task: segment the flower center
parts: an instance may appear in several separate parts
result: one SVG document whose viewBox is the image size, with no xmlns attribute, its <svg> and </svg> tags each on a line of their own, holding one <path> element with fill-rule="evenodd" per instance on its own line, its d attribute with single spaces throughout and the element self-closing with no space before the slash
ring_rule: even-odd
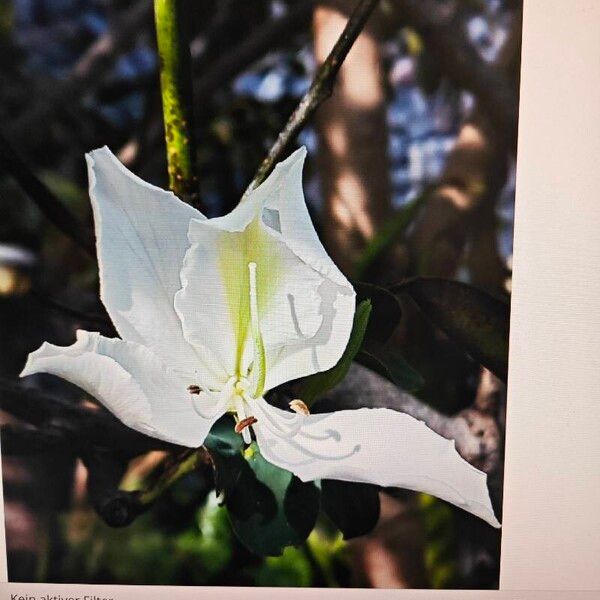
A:
<svg viewBox="0 0 600 600">
<path fill-rule="evenodd" d="M 249 426 L 256 422 L 254 415 L 250 414 L 251 408 L 249 401 L 249 397 L 247 393 L 249 383 L 246 378 L 241 378 L 234 384 L 234 392 L 232 400 L 233 408 L 236 414 L 237 421 L 236 432 L 241 433 L 245 443 L 250 444 L 252 440 L 250 435 Z"/>
<path fill-rule="evenodd" d="M 240 377 L 235 383 L 233 387 L 235 395 L 243 396 L 249 388 L 250 384 L 246 377 Z"/>
</svg>

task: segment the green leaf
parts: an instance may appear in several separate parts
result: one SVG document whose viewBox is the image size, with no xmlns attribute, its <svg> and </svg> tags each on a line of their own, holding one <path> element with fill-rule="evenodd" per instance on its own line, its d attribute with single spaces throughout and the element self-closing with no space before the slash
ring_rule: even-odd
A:
<svg viewBox="0 0 600 600">
<path fill-rule="evenodd" d="M 401 307 L 397 297 L 386 289 L 372 284 L 360 282 L 352 282 L 357 295 L 357 304 L 368 299 L 372 305 L 372 310 L 364 337 L 367 340 L 375 340 L 381 343 L 385 343 L 390 338 L 401 318 L 402 314 Z"/>
<path fill-rule="evenodd" d="M 421 375 L 411 367 L 401 355 L 396 351 L 378 344 L 373 343 L 369 343 L 357 353 L 356 361 L 378 373 L 405 391 L 412 392 L 418 391 L 424 385 L 424 381 Z"/>
<path fill-rule="evenodd" d="M 380 513 L 380 501 L 378 491 L 378 487 L 370 484 L 349 482 L 336 480 L 321 480 L 321 503 L 323 510 L 337 527 L 343 533 L 344 539 L 348 539 L 369 533 L 376 526 Z"/>
<path fill-rule="evenodd" d="M 376 260 L 393 244 L 395 240 L 399 239 L 411 223 L 416 215 L 429 191 L 431 187 L 427 187 L 424 191 L 415 198 L 400 209 L 394 217 L 387 222 L 384 226 L 370 242 L 364 251 L 355 268 L 355 274 L 357 279 L 363 278 Z"/>
<path fill-rule="evenodd" d="M 232 527 L 240 541 L 254 554 L 265 556 L 280 556 L 286 546 L 299 544 L 305 540 L 314 526 L 318 514 L 319 504 L 319 489 L 312 483 L 303 483 L 290 472 L 273 465 L 263 458 L 254 442 L 246 451 L 244 456 L 227 456 L 217 455 L 215 462 L 217 485 L 224 493 L 224 502 L 227 507 Z"/>
<path fill-rule="evenodd" d="M 243 448 L 243 441 L 242 436 L 234 432 L 235 422 L 231 415 L 223 415 L 212 427 L 203 445 L 212 453 L 228 456 L 233 456 L 239 454 Z"/>
<path fill-rule="evenodd" d="M 300 390 L 299 397 L 309 406 L 321 395 L 342 381 L 347 373 L 354 358 L 358 352 L 362 344 L 369 320 L 372 308 L 372 304 L 370 300 L 363 300 L 358 306 L 355 313 L 353 327 L 348 344 L 342 356 L 336 365 L 330 369 L 310 376 L 304 379 L 300 386 Z"/>
<path fill-rule="evenodd" d="M 506 381 L 508 369 L 508 353 L 510 309 L 508 304 L 472 286 L 459 282 L 435 278 L 416 278 L 391 288 L 395 292 L 403 292 L 409 295 L 433 324 L 442 330 L 475 360 L 490 370 L 502 380 Z"/>
</svg>

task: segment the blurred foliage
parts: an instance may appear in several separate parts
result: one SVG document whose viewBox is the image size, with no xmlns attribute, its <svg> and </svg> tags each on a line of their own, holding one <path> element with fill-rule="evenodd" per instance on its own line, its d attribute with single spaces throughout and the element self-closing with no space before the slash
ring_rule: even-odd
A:
<svg viewBox="0 0 600 600">
<path fill-rule="evenodd" d="M 334 586 L 348 584 L 347 557 L 341 536 L 321 527 L 314 530 L 305 544 L 298 547 L 286 547 L 280 556 L 273 556 L 261 559 L 250 553 L 241 545 L 233 531 L 227 509 L 221 503 L 213 490 L 194 512 L 190 521 L 175 527 L 156 510 L 141 517 L 125 529 L 113 529 L 98 521 L 93 511 L 87 508 L 76 509 L 62 519 L 69 545 L 61 566 L 60 581 L 135 584 L 165 584 L 178 582 L 193 585 L 309 586 L 319 582 Z M 197 505 L 198 500 L 195 496 L 173 506 L 171 510 L 184 509 Z M 178 495 L 177 488 L 189 486 L 191 477 L 175 486 L 174 496 Z M 339 573 L 345 575 L 341 580 L 336 579 Z"/>
<path fill-rule="evenodd" d="M 421 517 L 426 537 L 425 562 L 432 589 L 446 589 L 459 587 L 459 580 L 455 555 L 454 537 L 455 533 L 453 526 L 452 509 L 435 498 L 426 494 L 419 494 Z"/>
</svg>

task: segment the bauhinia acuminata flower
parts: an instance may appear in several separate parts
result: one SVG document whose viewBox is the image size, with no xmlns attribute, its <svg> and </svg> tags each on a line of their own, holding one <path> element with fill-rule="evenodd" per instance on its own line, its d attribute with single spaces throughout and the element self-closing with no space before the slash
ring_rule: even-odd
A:
<svg viewBox="0 0 600 600">
<path fill-rule="evenodd" d="M 209 219 L 168 192 L 145 183 L 124 168 L 106 147 L 87 155 L 100 271 L 101 297 L 121 338 L 110 338 L 80 330 L 73 346 L 59 347 L 46 343 L 30 355 L 22 375 L 43 372 L 59 375 L 94 396 L 128 426 L 153 437 L 189 447 L 201 446 L 215 421 L 228 411 L 237 417 L 236 429 L 248 444 L 253 433 L 264 459 L 292 472 L 302 480 L 332 479 L 406 488 L 426 492 L 454 504 L 497 526 L 484 474 L 457 455 L 454 443 L 434 433 L 423 422 L 394 410 L 365 408 L 310 415 L 301 399 L 291 402 L 290 412 L 271 406 L 263 397 L 279 384 L 334 367 L 349 341 L 355 309 L 355 291 L 321 246 L 309 216 L 302 190 L 302 170 L 306 151 L 302 148 L 278 165 L 269 178 L 225 217 Z"/>
</svg>

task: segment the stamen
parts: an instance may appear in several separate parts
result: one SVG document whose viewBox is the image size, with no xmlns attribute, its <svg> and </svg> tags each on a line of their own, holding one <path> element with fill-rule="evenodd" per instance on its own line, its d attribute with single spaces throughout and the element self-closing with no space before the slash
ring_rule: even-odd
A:
<svg viewBox="0 0 600 600">
<path fill-rule="evenodd" d="M 256 263 L 250 262 L 248 265 L 249 272 L 250 292 L 250 307 L 251 327 L 254 344 L 254 358 L 252 370 L 252 379 L 254 384 L 251 397 L 256 398 L 262 396 L 265 384 L 266 374 L 266 355 L 262 335 L 260 329 L 259 315 L 258 308 Z"/>
<path fill-rule="evenodd" d="M 290 419 L 286 419 L 287 423 L 283 424 L 278 419 L 274 418 L 270 411 L 263 406 L 259 402 L 255 402 L 254 407 L 254 411 L 259 411 L 262 417 L 264 417 L 261 422 L 263 424 L 276 436 L 284 438 L 291 438 L 299 432 L 304 422 L 304 415 L 300 414 L 290 415 Z"/>
<path fill-rule="evenodd" d="M 234 402 L 238 420 L 238 424 L 246 422 L 246 421 L 253 416 L 247 417 L 246 414 L 244 402 L 241 396 L 236 394 L 234 398 Z M 247 444 L 251 444 L 252 440 L 247 425 L 240 430 L 244 441 Z"/>
<path fill-rule="evenodd" d="M 235 425 L 234 429 L 235 433 L 241 434 L 246 428 L 251 426 L 258 422 L 258 421 L 254 416 L 250 416 L 240 421 Z"/>
<path fill-rule="evenodd" d="M 298 414 L 307 415 L 311 414 L 307 406 L 302 400 L 298 399 L 293 399 L 289 404 L 290 409 Z"/>
<path fill-rule="evenodd" d="M 234 378 L 230 378 L 221 391 L 217 392 L 210 392 L 202 390 L 197 394 L 192 393 L 192 405 L 197 414 L 203 418 L 207 419 L 211 419 L 227 410 L 232 394 Z M 212 408 L 207 400 L 212 400 L 213 403 Z"/>
<path fill-rule="evenodd" d="M 200 386 L 196 385 L 189 385 L 187 388 L 188 392 L 191 394 L 199 394 L 202 392 L 202 388 Z"/>
<path fill-rule="evenodd" d="M 284 419 L 271 412 L 272 407 L 265 406 L 264 401 L 256 401 L 253 406 L 253 411 L 258 412 L 261 426 L 267 429 L 276 436 L 283 439 L 285 443 L 300 451 L 307 458 L 294 464 L 296 465 L 307 464 L 313 460 L 336 461 L 343 460 L 360 451 L 362 445 L 358 444 L 350 448 L 343 441 L 339 432 L 333 429 L 328 429 L 314 432 L 305 430 L 303 426 L 307 424 L 306 415 L 298 413 L 289 418 Z M 331 439 L 336 445 L 329 444 L 328 453 L 321 453 L 315 450 L 323 446 L 319 443 L 315 444 L 314 442 L 324 442 Z M 285 420 L 291 424 L 289 428 L 281 423 Z M 341 447 L 337 446 L 341 442 Z"/>
</svg>

